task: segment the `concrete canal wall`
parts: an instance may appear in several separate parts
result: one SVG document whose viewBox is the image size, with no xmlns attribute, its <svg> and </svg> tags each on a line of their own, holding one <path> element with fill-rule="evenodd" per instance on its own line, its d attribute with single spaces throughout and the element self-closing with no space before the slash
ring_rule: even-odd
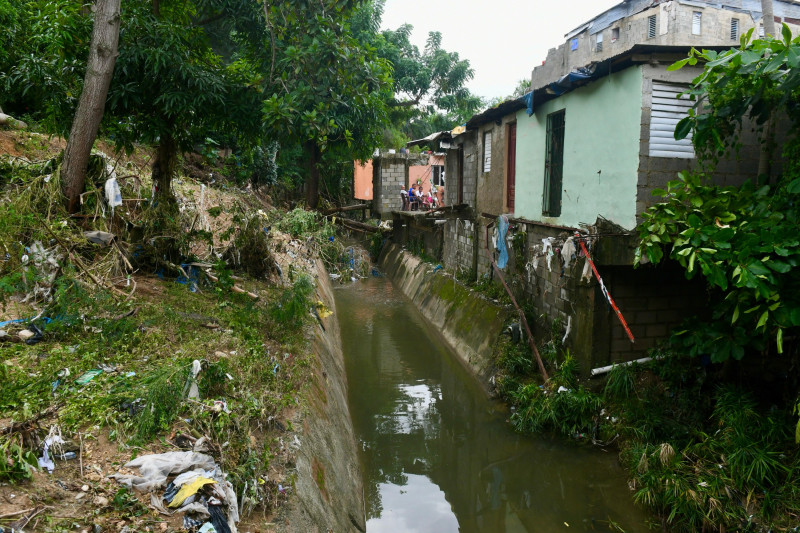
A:
<svg viewBox="0 0 800 533">
<path fill-rule="evenodd" d="M 312 368 L 312 384 L 298 418 L 299 426 L 295 428 L 299 434 L 300 445 L 297 451 L 297 470 L 294 486 L 296 495 L 274 523 L 278 531 L 291 532 L 364 532 L 366 528 L 362 477 L 357 456 L 356 443 L 347 398 L 347 383 L 340 334 L 340 328 L 329 277 L 322 263 L 318 260 L 316 271 L 317 298 L 334 313 L 315 322 L 311 349 L 316 355 Z"/>
<path fill-rule="evenodd" d="M 513 315 L 511 312 L 462 286 L 451 277 L 439 272 L 433 273 L 433 267 L 394 244 L 387 244 L 379 260 L 379 266 L 400 290 L 411 300 L 426 319 L 439 330 L 446 341 L 459 357 L 481 380 L 486 385 L 493 374 L 493 347 L 504 326 Z"/>
</svg>

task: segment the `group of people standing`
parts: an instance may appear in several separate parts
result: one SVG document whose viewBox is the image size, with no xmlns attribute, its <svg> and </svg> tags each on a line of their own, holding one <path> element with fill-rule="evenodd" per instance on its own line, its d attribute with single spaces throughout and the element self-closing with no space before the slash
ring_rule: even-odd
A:
<svg viewBox="0 0 800 533">
<path fill-rule="evenodd" d="M 431 194 L 431 192 L 423 192 L 421 183 L 410 186 L 407 192 L 405 186 L 401 184 L 401 189 L 402 211 L 412 211 L 424 209 L 432 209 L 438 207 L 439 202 L 436 196 Z"/>
</svg>

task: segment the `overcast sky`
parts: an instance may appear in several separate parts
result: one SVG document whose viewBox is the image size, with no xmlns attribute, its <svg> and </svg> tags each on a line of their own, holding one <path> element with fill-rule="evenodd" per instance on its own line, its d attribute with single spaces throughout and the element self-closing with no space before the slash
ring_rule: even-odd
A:
<svg viewBox="0 0 800 533">
<path fill-rule="evenodd" d="M 412 42 L 422 49 L 429 31 L 441 31 L 444 50 L 459 53 L 459 57 L 468 59 L 475 72 L 475 76 L 468 86 L 475 93 L 486 98 L 501 97 L 511 94 L 521 78 L 530 79 L 531 69 L 545 59 L 548 50 L 562 43 L 566 33 L 621 1 L 617 0 L 386 0 L 382 29 L 395 29 L 405 22 L 414 26 Z"/>
</svg>

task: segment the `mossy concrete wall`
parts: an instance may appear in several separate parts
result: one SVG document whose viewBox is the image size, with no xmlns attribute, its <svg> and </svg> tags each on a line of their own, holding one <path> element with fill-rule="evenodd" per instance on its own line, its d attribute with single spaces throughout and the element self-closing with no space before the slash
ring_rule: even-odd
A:
<svg viewBox="0 0 800 533">
<path fill-rule="evenodd" d="M 418 309 L 440 332 L 450 346 L 459 357 L 481 380 L 486 385 L 493 373 L 493 348 L 506 323 L 512 316 L 511 312 L 486 299 L 479 294 L 464 287 L 449 276 L 441 272 L 433 273 L 433 267 L 394 244 L 388 244 L 382 253 L 378 265 L 400 290 L 415 304 Z"/>
<path fill-rule="evenodd" d="M 366 530 L 362 479 L 357 454 L 356 442 L 347 400 L 347 384 L 338 318 L 328 274 L 322 263 L 318 260 L 316 271 L 317 298 L 335 313 L 315 323 L 311 348 L 316 355 L 311 369 L 313 373 L 311 386 L 305 393 L 305 400 L 298 426 L 300 443 L 297 453 L 296 476 L 294 484 L 295 494 L 290 496 L 290 504 L 274 522 L 278 531 L 293 532 L 362 532 Z"/>
</svg>

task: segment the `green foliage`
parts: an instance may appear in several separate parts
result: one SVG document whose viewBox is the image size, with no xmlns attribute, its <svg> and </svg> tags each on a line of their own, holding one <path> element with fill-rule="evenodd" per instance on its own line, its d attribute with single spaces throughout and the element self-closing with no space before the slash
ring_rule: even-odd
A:
<svg viewBox="0 0 800 533">
<path fill-rule="evenodd" d="M 693 133 L 693 143 L 701 156 L 714 163 L 732 147 L 738 147 L 743 118 L 751 118 L 760 131 L 772 116 L 785 111 L 795 125 L 800 117 L 794 103 L 800 84 L 800 37 L 792 39 L 788 27 L 783 23 L 782 39 L 765 38 L 751 41 L 753 32 L 749 31 L 741 37 L 741 47 L 719 52 L 712 50 L 692 50 L 689 56 L 671 66 L 670 70 L 676 70 L 687 64 L 694 65 L 701 61 L 704 65 L 703 73 L 694 79 L 689 93 L 695 101 L 696 108 L 678 124 L 675 134 L 676 138 L 685 138 L 689 132 Z"/>
<path fill-rule="evenodd" d="M 511 394 L 517 411 L 511 416 L 511 423 L 517 430 L 531 432 L 553 431 L 562 435 L 572 437 L 584 435 L 594 435 L 602 403 L 601 398 L 580 386 L 575 389 L 558 391 L 555 385 L 560 381 L 569 381 L 572 377 L 555 372 L 551 386 L 541 387 L 533 383 L 521 387 Z"/>
<path fill-rule="evenodd" d="M 784 335 L 793 335 L 800 323 L 800 279 L 797 268 L 800 258 L 800 244 L 796 230 L 800 217 L 797 196 L 800 192 L 800 144 L 795 136 L 786 143 L 784 150 L 784 174 L 776 183 L 760 186 L 749 182 L 740 187 L 723 187 L 706 184 L 704 173 L 693 174 L 682 173 L 663 190 L 652 191 L 663 200 L 645 212 L 639 230 L 642 239 L 637 256 L 637 264 L 645 255 L 651 262 L 658 263 L 665 253 L 685 268 L 687 277 L 691 278 L 700 273 L 712 290 L 714 321 L 709 324 L 696 322 L 674 336 L 673 341 L 691 354 L 710 354 L 713 362 L 743 358 L 747 350 L 773 349 L 782 354 Z M 692 132 L 694 145 L 709 172 L 720 158 L 738 146 L 744 119 L 750 119 L 761 132 L 772 117 L 789 116 L 790 134 L 797 133 L 800 115 L 795 104 L 800 86 L 800 38 L 793 39 L 786 28 L 782 40 L 769 38 L 750 42 L 752 31 L 742 37 L 741 47 L 723 52 L 692 50 L 690 56 L 672 66 L 672 70 L 701 61 L 705 62 L 703 73 L 694 80 L 690 93 L 699 107 L 678 125 L 674 136 L 681 139 Z"/>
<path fill-rule="evenodd" d="M 714 307 L 715 323 L 677 333 L 677 338 L 685 337 L 684 347 L 692 354 L 709 353 L 715 362 L 743 358 L 746 347 L 760 348 L 772 341 L 777 351 L 782 353 L 784 329 L 800 326 L 800 279 L 796 268 L 800 260 L 800 244 L 796 229 L 800 220 L 798 194 L 790 192 L 791 176 L 784 179 L 775 187 L 765 186 L 758 188 L 749 183 L 738 188 L 704 185 L 699 176 L 682 173 L 677 180 L 668 183 L 666 191 L 654 191 L 665 199 L 644 213 L 640 233 L 642 239 L 637 260 L 645 253 L 652 263 L 661 260 L 663 247 L 670 247 L 669 256 L 684 267 L 689 278 L 701 273 L 709 285 L 721 294 Z"/>
<path fill-rule="evenodd" d="M 189 365 L 183 364 L 164 366 L 155 372 L 145 380 L 146 392 L 144 408 L 138 418 L 137 425 L 137 436 L 140 441 L 146 442 L 159 432 L 167 430 L 180 410 L 190 373 Z"/>
<path fill-rule="evenodd" d="M 300 328 L 306 321 L 310 315 L 310 298 L 314 291 L 314 287 L 310 278 L 305 275 L 301 275 L 295 281 L 292 287 L 284 290 L 277 301 L 272 307 L 270 311 L 272 317 L 281 328 L 285 328 L 290 331 Z"/>
<path fill-rule="evenodd" d="M 11 440 L 3 438 L 0 441 L 0 481 L 15 483 L 27 480 L 32 478 L 32 472 L 38 468 L 38 461 L 35 453 L 20 446 Z"/>
<path fill-rule="evenodd" d="M 384 246 L 386 242 L 386 238 L 383 234 L 379 233 L 375 233 L 370 237 L 369 250 L 370 256 L 373 261 L 377 261 Z"/>
<path fill-rule="evenodd" d="M 357 2 L 326 0 L 321 2 L 297 3 L 287 12 L 279 5 L 269 5 L 268 12 L 277 59 L 270 71 L 270 93 L 262 107 L 264 125 L 273 137 L 285 144 L 312 145 L 322 152 L 335 151 L 341 160 L 367 159 L 377 143 L 385 117 L 391 71 L 387 61 L 378 58 L 371 47 L 362 46 L 352 34 L 349 23 Z M 278 25 L 279 20 L 289 23 Z"/>
<path fill-rule="evenodd" d="M 55 2 L 44 0 L 0 0 L 0 25 L 3 29 L 0 41 L 0 104 L 6 112 L 19 116 L 30 117 L 39 122 L 43 122 L 52 131 L 60 133 L 67 131 L 81 91 L 93 20 L 83 11 L 81 2 Z"/>
<path fill-rule="evenodd" d="M 604 399 L 618 402 L 626 400 L 635 394 L 635 370 L 634 365 L 615 365 L 609 373 L 603 392 Z"/>
<path fill-rule="evenodd" d="M 634 442 L 624 450 L 623 459 L 635 473 L 636 500 L 658 511 L 672 531 L 693 531 L 723 527 L 730 530 L 761 530 L 765 527 L 780 528 L 791 524 L 787 511 L 796 507 L 800 493 L 796 475 L 800 465 L 786 430 L 789 426 L 784 415 L 777 411 L 766 414 L 761 413 L 752 397 L 744 391 L 731 387 L 722 387 L 715 393 L 712 422 L 718 429 L 712 433 L 697 432 L 684 445 L 666 441 Z"/>
<path fill-rule="evenodd" d="M 281 231 L 290 234 L 293 238 L 309 236 L 326 225 L 319 213 L 314 211 L 309 211 L 301 208 L 297 208 L 284 214 L 275 224 L 276 228 Z"/>
</svg>

